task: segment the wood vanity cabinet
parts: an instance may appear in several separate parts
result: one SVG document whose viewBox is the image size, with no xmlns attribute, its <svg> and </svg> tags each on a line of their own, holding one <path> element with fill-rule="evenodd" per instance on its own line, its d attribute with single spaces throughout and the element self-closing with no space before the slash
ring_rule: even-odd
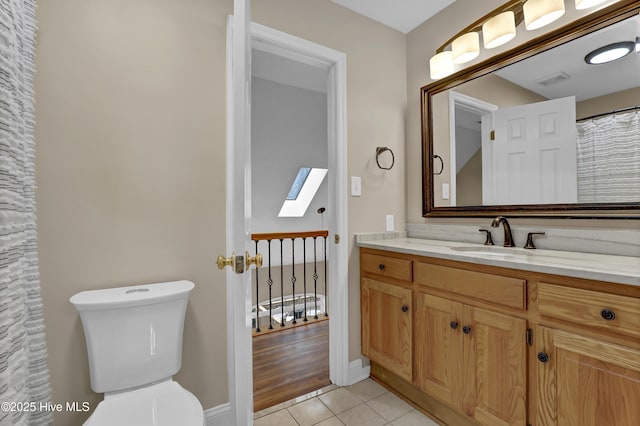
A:
<svg viewBox="0 0 640 426">
<path fill-rule="evenodd" d="M 538 402 L 537 413 L 538 425 L 573 425 L 588 426 L 611 425 L 637 425 L 640 421 L 640 348 L 610 342 L 609 337 L 613 334 L 628 336 L 630 343 L 637 343 L 640 336 L 640 302 L 638 298 L 584 289 L 570 288 L 540 282 L 538 292 L 538 308 L 542 316 L 573 323 L 578 326 L 575 331 L 568 331 L 562 327 L 537 326 L 536 357 Z"/>
<path fill-rule="evenodd" d="M 593 426 L 609 425 L 636 426 L 640 418 L 640 288 L 594 281 L 361 248 L 362 336 L 363 353 L 372 361 L 372 375 L 448 425 Z"/>
<path fill-rule="evenodd" d="M 526 397 L 526 338 L 527 329 L 525 320 L 427 293 L 420 290 L 415 292 L 415 384 L 421 389 L 473 418 L 483 425 L 526 425 L 527 414 Z M 428 282 L 438 278 L 428 274 L 421 281 L 419 270 L 416 274 L 416 281 Z M 444 267 L 443 272 L 464 273 L 469 271 L 449 271 Z M 480 279 L 492 279 L 486 275 Z"/>
<path fill-rule="evenodd" d="M 378 363 L 407 381 L 411 381 L 412 375 L 412 289 L 402 285 L 409 283 L 411 278 L 411 261 L 391 257 L 371 255 L 363 255 L 361 264 L 363 268 L 376 278 L 363 278 L 361 288 L 362 344 L 362 352 L 373 361 Z"/>
</svg>

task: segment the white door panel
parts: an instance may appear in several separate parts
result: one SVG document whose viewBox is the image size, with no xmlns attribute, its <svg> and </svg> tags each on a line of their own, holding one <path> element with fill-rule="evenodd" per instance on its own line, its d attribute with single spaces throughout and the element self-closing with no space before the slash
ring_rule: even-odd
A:
<svg viewBox="0 0 640 426">
<path fill-rule="evenodd" d="M 226 193 L 227 205 L 226 230 L 226 256 L 236 255 L 244 256 L 246 250 L 251 250 L 250 239 L 250 201 L 251 197 L 250 158 L 251 138 L 250 119 L 251 67 L 250 0 L 234 0 L 234 15 L 229 21 L 227 37 L 232 38 L 227 54 L 227 71 L 231 78 L 227 95 L 232 104 L 227 123 L 228 136 L 226 149 L 227 181 Z M 227 308 L 228 382 L 231 417 L 231 425 L 253 425 L 253 395 L 251 321 L 249 317 L 251 302 L 251 273 L 234 273 L 231 268 L 227 268 Z"/>
<path fill-rule="evenodd" d="M 487 170 L 493 185 L 489 185 L 487 197 L 491 204 L 526 204 L 577 203 L 576 139 L 575 112 L 575 97 L 569 97 L 497 110 L 494 116 L 495 139 L 489 152 L 492 157 L 491 169 Z"/>
</svg>

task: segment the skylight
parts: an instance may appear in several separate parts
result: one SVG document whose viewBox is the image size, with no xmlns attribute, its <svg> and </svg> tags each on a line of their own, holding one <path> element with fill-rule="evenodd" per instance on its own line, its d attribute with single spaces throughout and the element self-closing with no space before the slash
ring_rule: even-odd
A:
<svg viewBox="0 0 640 426">
<path fill-rule="evenodd" d="M 317 168 L 301 167 L 295 177 L 291 187 L 279 213 L 277 217 L 303 217 L 326 175 L 328 171 L 327 169 Z"/>
</svg>

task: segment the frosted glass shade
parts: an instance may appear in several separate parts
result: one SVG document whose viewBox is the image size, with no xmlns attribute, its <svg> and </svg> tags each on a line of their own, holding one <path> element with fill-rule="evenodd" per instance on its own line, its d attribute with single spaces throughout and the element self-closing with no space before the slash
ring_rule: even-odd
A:
<svg viewBox="0 0 640 426">
<path fill-rule="evenodd" d="M 453 73 L 454 70 L 453 55 L 451 51 L 444 51 L 433 56 L 430 60 L 430 75 L 431 79 L 436 80 L 447 76 Z"/>
<path fill-rule="evenodd" d="M 565 12 L 564 0 L 529 0 L 524 3 L 523 8 L 525 23 L 525 28 L 528 30 L 533 30 L 541 28 L 560 18 Z"/>
<path fill-rule="evenodd" d="M 478 56 L 480 48 L 479 43 L 479 34 L 476 32 L 469 32 L 455 39 L 452 43 L 453 62 L 456 64 L 460 64 L 468 62 L 472 60 Z"/>
<path fill-rule="evenodd" d="M 602 3 L 607 0 L 575 0 L 575 6 L 577 10 L 581 10 L 590 8 Z"/>
<path fill-rule="evenodd" d="M 507 11 L 493 17 L 483 24 L 482 28 L 484 48 L 489 49 L 494 48 L 502 45 L 514 38 L 516 34 L 515 23 L 515 16 L 513 11 Z"/>
</svg>

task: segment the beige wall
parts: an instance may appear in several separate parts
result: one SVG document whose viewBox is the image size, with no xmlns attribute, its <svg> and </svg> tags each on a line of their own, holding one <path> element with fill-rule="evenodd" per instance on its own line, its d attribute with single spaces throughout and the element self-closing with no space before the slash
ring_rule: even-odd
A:
<svg viewBox="0 0 640 426">
<path fill-rule="evenodd" d="M 422 217 L 422 178 L 421 161 L 422 157 L 420 109 L 420 88 L 433 82 L 429 76 L 429 59 L 442 44 L 457 32 L 502 4 L 504 0 L 489 0 L 480 2 L 473 0 L 457 0 L 457 1 L 412 31 L 407 36 L 407 118 L 406 163 L 407 183 L 407 223 L 457 224 L 467 223 L 484 224 L 486 219 L 438 218 L 426 219 Z M 547 31 L 553 30 L 595 10 L 577 11 L 569 6 L 565 15 L 547 28 L 536 31 L 524 31 L 519 26 L 515 40 L 491 51 L 481 50 L 481 55 L 467 66 L 480 62 L 491 56 L 513 48 Z M 640 224 L 636 221 L 524 219 L 512 220 L 518 226 L 590 227 L 623 229 L 628 228 L 637 229 Z"/>
<path fill-rule="evenodd" d="M 226 16 L 232 12 L 232 0 L 169 0 L 107 1 L 63 0 L 39 3 L 39 35 L 37 49 L 37 199 L 42 292 L 54 402 L 89 401 L 93 409 L 100 398 L 90 390 L 85 344 L 79 317 L 67 299 L 77 291 L 174 279 L 188 279 L 196 282 L 186 317 L 183 368 L 176 378 L 199 398 L 205 409 L 227 402 L 225 279 L 214 267 L 214 256 L 224 253 L 225 103 Z M 385 214 L 395 214 L 397 229 L 405 229 L 405 176 L 406 36 L 325 0 L 262 0 L 253 2 L 253 20 L 347 53 L 348 77 L 348 174 L 363 177 L 363 197 L 349 199 L 349 235 L 343 236 L 350 249 L 349 298 L 350 358 L 355 359 L 360 355 L 358 256 L 353 243 L 354 232 L 383 231 Z M 397 161 L 391 172 L 376 169 L 374 156 L 377 145 L 393 148 Z M 56 414 L 56 424 L 80 424 L 88 414 Z"/>
<path fill-rule="evenodd" d="M 640 87 L 636 87 L 636 88 L 594 98 L 576 103 L 576 116 L 578 119 L 598 114 L 606 113 L 616 110 L 640 105 Z"/>
</svg>

